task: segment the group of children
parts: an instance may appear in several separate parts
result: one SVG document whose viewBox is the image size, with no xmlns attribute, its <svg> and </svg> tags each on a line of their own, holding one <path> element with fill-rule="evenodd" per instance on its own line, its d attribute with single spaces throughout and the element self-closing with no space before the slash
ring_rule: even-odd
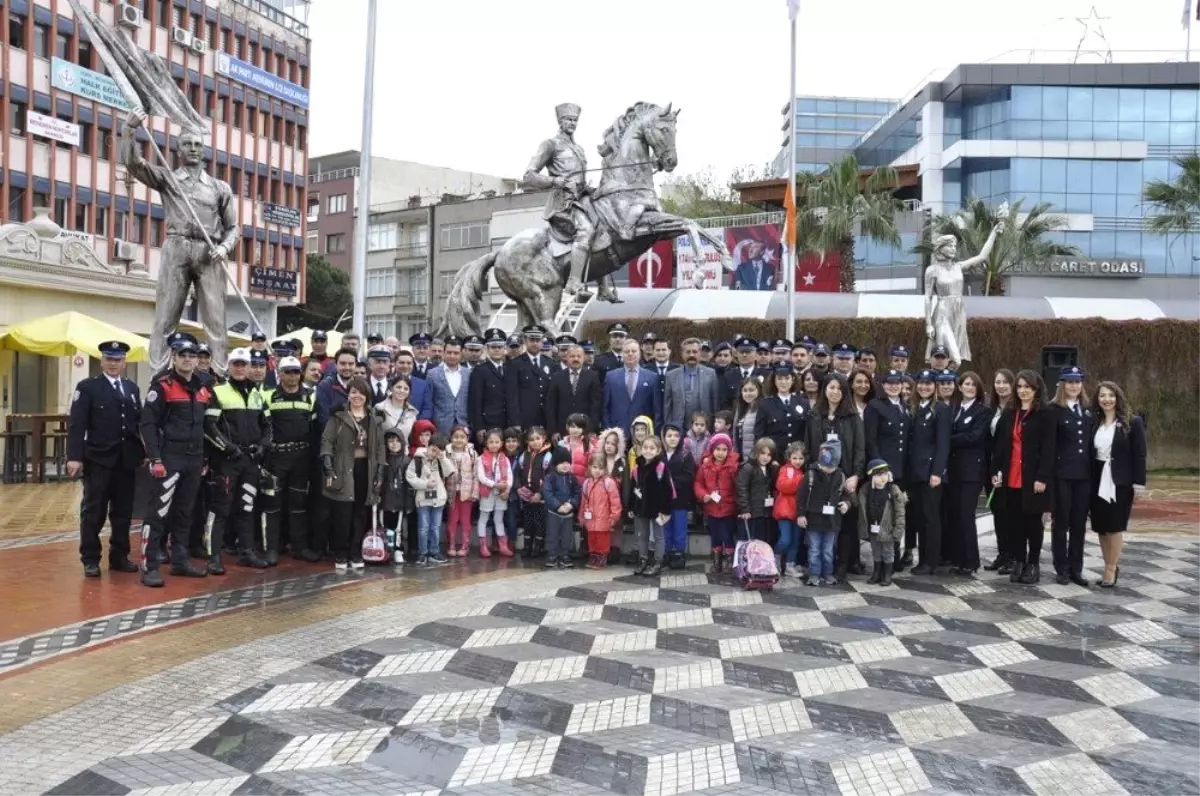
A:
<svg viewBox="0 0 1200 796">
<path fill-rule="evenodd" d="M 719 573 L 730 567 L 737 540 L 754 539 L 774 544 L 780 573 L 801 578 L 801 547 L 807 543 L 807 585 L 835 584 L 835 546 L 843 515 L 856 505 L 859 509 L 860 541 L 870 542 L 876 567 L 868 583 L 891 583 L 893 542 L 903 538 L 905 494 L 893 483 L 886 461 L 874 460 L 868 464 L 868 477 L 856 493 L 845 489 L 846 477 L 840 468 L 841 442 L 832 438 L 823 443 L 810 467 L 802 443 L 792 443 L 780 456 L 771 438 L 757 440 L 751 461 L 741 462 L 731 437 L 732 413 L 718 412 L 710 429 L 708 416 L 697 411 L 687 431 L 667 424 L 658 436 L 650 417 L 635 418 L 628 452 L 624 432 L 615 427 L 590 435 L 586 415 L 571 415 L 566 436 L 553 445 L 544 428 L 488 430 L 480 454 L 471 446 L 466 428 L 453 428 L 448 436 L 436 433 L 431 422 L 417 421 L 407 442 L 394 432 L 386 434 L 388 472 L 380 505 L 394 562 L 404 563 L 402 521 L 417 531 L 410 553 L 416 566 L 436 565 L 469 555 L 474 528 L 480 557 L 515 555 L 519 528 L 525 557 L 545 557 L 545 568 L 571 568 L 577 526 L 588 551 L 588 568 L 604 568 L 619 545 L 625 520 L 631 521 L 636 542 L 638 575 L 656 576 L 664 569 L 685 566 L 689 521 L 702 519 L 710 535 L 713 571 Z M 446 554 L 442 552 L 440 530 L 444 514 L 447 520 Z"/>
</svg>

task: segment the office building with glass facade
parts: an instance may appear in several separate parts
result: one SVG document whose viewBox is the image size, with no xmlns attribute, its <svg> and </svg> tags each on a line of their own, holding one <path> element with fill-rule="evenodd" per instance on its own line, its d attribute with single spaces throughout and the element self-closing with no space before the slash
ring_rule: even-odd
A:
<svg viewBox="0 0 1200 796">
<path fill-rule="evenodd" d="M 1066 228 L 1050 237 L 1078 249 L 1081 262 L 1095 264 L 1059 275 L 1033 268 L 1009 281 L 1012 295 L 1195 297 L 1200 293 L 1200 233 L 1158 236 L 1145 230 L 1146 217 L 1154 211 L 1141 200 L 1144 185 L 1151 180 L 1173 180 L 1179 171 L 1172 158 L 1196 151 L 1200 142 L 1200 63 L 1128 64 L 1084 64 L 960 65 L 941 81 L 929 83 L 860 140 L 853 150 L 864 165 L 919 166 L 921 206 L 933 213 L 951 213 L 977 196 L 993 204 L 1021 201 L 1023 209 L 1044 201 L 1066 218 Z M 889 268 L 888 276 L 915 288 L 920 269 L 908 253 L 862 243 L 857 254 L 870 274 L 872 267 Z M 1119 275 L 1097 263 L 1125 263 L 1137 266 Z"/>
<path fill-rule="evenodd" d="M 798 96 L 795 101 L 796 153 L 796 170 L 818 173 L 824 170 L 829 164 L 852 152 L 859 141 L 890 112 L 897 107 L 897 100 L 832 97 Z M 779 152 L 771 163 L 772 176 L 783 177 L 787 175 L 788 147 L 791 141 L 789 117 L 790 106 L 786 104 L 782 110 L 784 138 Z"/>
</svg>

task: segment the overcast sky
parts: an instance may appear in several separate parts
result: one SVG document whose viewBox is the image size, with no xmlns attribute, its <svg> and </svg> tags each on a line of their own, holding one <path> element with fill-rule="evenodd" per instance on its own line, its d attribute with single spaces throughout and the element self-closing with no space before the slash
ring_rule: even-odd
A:
<svg viewBox="0 0 1200 796">
<path fill-rule="evenodd" d="M 554 104 L 571 100 L 584 108 L 576 137 L 598 166 L 600 133 L 628 106 L 639 99 L 682 108 L 678 130 L 679 174 L 709 170 L 721 177 L 737 166 L 767 164 L 783 141 L 780 112 L 788 93 L 788 22 L 785 0 L 601 0 L 380 0 L 375 84 L 374 151 L 377 155 L 504 176 L 519 176 L 541 139 L 555 132 Z M 1101 22 L 1091 21 L 1085 51 L 1107 47 L 1094 31 L 1100 27 L 1113 51 L 1177 50 L 1180 61 L 1186 40 L 1181 24 L 1184 0 L 1019 0 L 800 0 L 797 93 L 892 98 L 910 93 L 935 69 L 944 73 L 959 63 L 1029 60 L 1027 54 L 997 58 L 1010 50 L 1074 51 L 1085 28 L 1074 18 L 1088 17 L 1094 4 Z M 313 43 L 310 156 L 360 148 L 367 0 L 313 0 L 309 21 Z M 1200 23 L 1196 23 L 1193 59 L 1200 58 Z M 1168 55 L 1147 52 L 1142 60 L 1165 61 Z"/>
</svg>

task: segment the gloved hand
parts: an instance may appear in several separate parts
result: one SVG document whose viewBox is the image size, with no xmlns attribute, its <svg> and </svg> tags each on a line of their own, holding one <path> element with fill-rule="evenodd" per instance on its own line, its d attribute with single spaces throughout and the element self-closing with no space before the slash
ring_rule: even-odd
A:
<svg viewBox="0 0 1200 796">
<path fill-rule="evenodd" d="M 243 453 L 242 449 L 238 446 L 231 444 L 225 449 L 225 455 L 229 461 L 237 461 L 242 457 Z"/>
<path fill-rule="evenodd" d="M 262 453 L 262 449 L 260 445 L 256 444 L 250 444 L 245 447 L 244 452 L 252 461 L 259 461 Z"/>
<path fill-rule="evenodd" d="M 165 466 L 162 461 L 156 460 L 150 464 L 150 472 L 153 477 L 159 479 L 165 478 L 167 473 Z"/>
<path fill-rule="evenodd" d="M 334 477 L 335 474 L 332 454 L 325 454 L 321 456 L 321 462 L 324 476 L 328 479 Z"/>
</svg>

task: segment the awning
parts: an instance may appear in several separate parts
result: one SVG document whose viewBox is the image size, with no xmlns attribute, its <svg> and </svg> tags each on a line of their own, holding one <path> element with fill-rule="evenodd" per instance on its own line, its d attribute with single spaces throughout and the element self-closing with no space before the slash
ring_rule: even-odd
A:
<svg viewBox="0 0 1200 796">
<path fill-rule="evenodd" d="M 149 341 L 141 336 L 75 311 L 68 311 L 59 314 L 31 320 L 12 326 L 0 339 L 0 348 L 47 356 L 62 357 L 73 356 L 78 353 L 84 353 L 93 358 L 100 358 L 98 347 L 100 343 L 116 339 L 126 343 L 131 347 L 126 359 L 136 362 L 147 361 Z"/>
<path fill-rule="evenodd" d="M 305 327 L 291 332 L 283 333 L 277 337 L 276 342 L 282 340 L 289 340 L 293 338 L 299 339 L 303 344 L 303 353 L 307 355 L 312 352 L 312 335 L 315 330 L 309 327 Z M 328 346 L 327 350 L 332 353 L 340 348 L 343 334 L 335 331 L 327 331 L 328 341 Z"/>
</svg>

